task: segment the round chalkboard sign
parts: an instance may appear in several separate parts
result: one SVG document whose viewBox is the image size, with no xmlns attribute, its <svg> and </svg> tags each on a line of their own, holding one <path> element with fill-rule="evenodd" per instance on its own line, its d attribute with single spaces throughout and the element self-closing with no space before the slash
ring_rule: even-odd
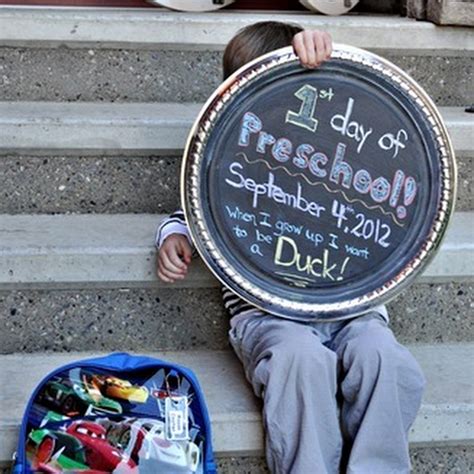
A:
<svg viewBox="0 0 474 474">
<path fill-rule="evenodd" d="M 303 69 L 291 48 L 285 48 L 261 57 L 238 71 L 219 87 L 201 111 L 188 140 L 182 171 L 182 200 L 192 237 L 203 260 L 221 281 L 244 299 L 268 312 L 288 318 L 308 320 L 352 316 L 390 299 L 410 282 L 427 264 L 438 247 L 453 209 L 456 177 L 454 154 L 446 129 L 434 104 L 418 84 L 393 64 L 371 53 L 347 46 L 335 45 L 331 59 L 315 70 Z"/>
</svg>

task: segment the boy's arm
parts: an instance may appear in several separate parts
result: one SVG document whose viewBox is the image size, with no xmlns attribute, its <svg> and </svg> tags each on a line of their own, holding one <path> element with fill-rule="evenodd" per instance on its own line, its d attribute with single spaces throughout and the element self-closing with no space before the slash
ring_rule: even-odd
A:
<svg viewBox="0 0 474 474">
<path fill-rule="evenodd" d="M 172 234 L 177 234 L 184 235 L 187 239 L 192 248 L 193 246 L 190 233 L 185 220 L 184 212 L 180 209 L 173 213 L 162 220 L 157 230 L 155 241 L 157 248 L 161 247 L 166 238 Z"/>
<path fill-rule="evenodd" d="M 172 283 L 179 279 L 185 278 L 191 260 L 193 249 L 190 233 L 185 221 L 184 214 L 180 209 L 163 220 L 159 226 L 157 232 L 155 239 L 156 246 L 158 247 L 157 260 L 157 275 L 163 282 Z"/>
</svg>

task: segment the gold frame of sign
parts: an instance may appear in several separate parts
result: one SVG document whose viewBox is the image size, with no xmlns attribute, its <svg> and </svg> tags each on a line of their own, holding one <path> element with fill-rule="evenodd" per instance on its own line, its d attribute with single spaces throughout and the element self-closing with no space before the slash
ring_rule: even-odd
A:
<svg viewBox="0 0 474 474">
<path fill-rule="evenodd" d="M 254 279 L 246 277 L 231 263 L 216 241 L 209 227 L 209 220 L 201 194 L 202 187 L 206 186 L 202 176 L 207 143 L 216 123 L 227 108 L 243 89 L 248 90 L 256 79 L 286 65 L 300 63 L 290 46 L 265 55 L 246 65 L 235 73 L 219 86 L 203 107 L 190 132 L 183 158 L 181 177 L 181 199 L 192 238 L 200 255 L 213 274 L 240 297 L 258 308 L 278 316 L 300 320 L 326 320 L 348 318 L 366 311 L 393 298 L 409 285 L 426 267 L 439 248 L 454 209 L 456 189 L 456 164 L 453 148 L 445 125 L 436 106 L 424 90 L 407 74 L 384 58 L 361 49 L 335 43 L 331 59 L 344 63 L 355 64 L 400 88 L 431 127 L 430 135 L 434 140 L 438 156 L 434 158 L 440 173 L 438 203 L 432 212 L 433 218 L 426 237 L 399 271 L 387 280 L 381 280 L 376 287 L 365 293 L 332 301 L 304 301 L 300 298 L 282 297 L 279 291 L 272 292 L 272 285 L 262 285 Z"/>
</svg>

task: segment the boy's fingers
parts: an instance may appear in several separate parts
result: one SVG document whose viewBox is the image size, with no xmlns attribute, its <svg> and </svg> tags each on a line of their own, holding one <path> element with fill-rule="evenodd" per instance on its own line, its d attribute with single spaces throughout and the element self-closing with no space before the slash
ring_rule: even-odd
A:
<svg viewBox="0 0 474 474">
<path fill-rule="evenodd" d="M 308 31 L 304 30 L 293 37 L 293 46 L 295 53 L 299 58 L 303 67 L 313 68 L 319 66 L 324 61 L 330 58 L 332 51 L 332 41 L 331 37 L 328 33 L 319 31 Z"/>
<path fill-rule="evenodd" d="M 315 33 L 314 36 L 314 46 L 316 50 L 316 58 L 317 65 L 319 65 L 325 60 L 326 56 L 325 44 L 323 39 L 323 35 L 320 33 Z"/>
<path fill-rule="evenodd" d="M 332 40 L 331 36 L 327 33 L 325 33 L 323 37 L 324 39 L 325 48 L 326 52 L 326 59 L 330 59 L 332 52 L 333 48 L 332 47 Z"/>
<path fill-rule="evenodd" d="M 306 52 L 307 56 L 307 66 L 311 68 L 316 67 L 318 63 L 317 58 L 317 53 L 315 50 L 315 43 L 311 32 L 305 32 L 303 39 L 304 44 L 304 48 Z"/>
<path fill-rule="evenodd" d="M 180 257 L 182 253 L 182 249 L 181 251 L 180 248 L 181 246 L 178 246 L 178 253 L 174 252 L 168 254 L 168 256 L 172 264 L 173 264 L 181 271 L 179 272 L 183 272 L 187 270 L 187 265 Z"/>
<path fill-rule="evenodd" d="M 298 57 L 302 65 L 306 65 L 307 63 L 307 56 L 303 41 L 302 35 L 303 34 L 299 33 L 293 37 L 293 46 L 295 53 Z"/>
<path fill-rule="evenodd" d="M 157 274 L 159 278 L 163 281 L 167 283 L 172 283 L 175 281 L 165 276 L 159 267 L 157 271 Z"/>
<path fill-rule="evenodd" d="M 159 272 L 158 271 L 158 276 L 163 282 L 168 283 L 173 283 L 174 281 L 169 279 L 165 277 Z"/>
<path fill-rule="evenodd" d="M 181 254 L 187 264 L 189 264 L 191 262 L 192 254 L 192 250 L 190 246 L 187 241 L 183 241 L 180 246 Z"/>
<path fill-rule="evenodd" d="M 167 269 L 163 262 L 160 262 L 160 265 L 159 270 L 161 274 L 172 282 L 177 279 L 183 279 L 184 275 L 181 273 L 176 273 Z"/>
<path fill-rule="evenodd" d="M 168 271 L 179 274 L 183 273 L 186 269 L 186 265 L 179 257 L 175 249 L 169 249 L 171 250 L 164 251 L 162 255 L 162 259 L 163 265 Z"/>
</svg>

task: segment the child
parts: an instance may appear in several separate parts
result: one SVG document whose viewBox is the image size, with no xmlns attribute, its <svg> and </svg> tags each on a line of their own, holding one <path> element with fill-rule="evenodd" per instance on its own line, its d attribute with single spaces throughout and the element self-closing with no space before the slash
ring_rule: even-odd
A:
<svg viewBox="0 0 474 474">
<path fill-rule="evenodd" d="M 264 399 L 263 415 L 266 432 L 266 456 L 270 470 L 275 473 L 314 474 L 335 474 L 342 470 L 352 474 L 409 473 L 408 431 L 415 418 L 421 402 L 424 379 L 418 364 L 407 350 L 397 342 L 388 326 L 388 318 L 385 307 L 379 307 L 364 315 L 341 321 L 307 323 L 287 320 L 267 314 L 243 301 L 227 289 L 223 289 L 224 305 L 231 315 L 230 341 L 242 362 L 248 379 L 257 395 Z M 229 43 L 224 54 L 224 77 L 260 55 L 291 44 L 304 67 L 314 68 L 330 57 L 332 48 L 330 35 L 316 31 L 303 31 L 300 27 L 274 22 L 263 22 L 244 28 Z M 158 230 L 158 276 L 166 283 L 185 278 L 192 254 L 192 245 L 182 210 L 165 219 Z"/>
</svg>

